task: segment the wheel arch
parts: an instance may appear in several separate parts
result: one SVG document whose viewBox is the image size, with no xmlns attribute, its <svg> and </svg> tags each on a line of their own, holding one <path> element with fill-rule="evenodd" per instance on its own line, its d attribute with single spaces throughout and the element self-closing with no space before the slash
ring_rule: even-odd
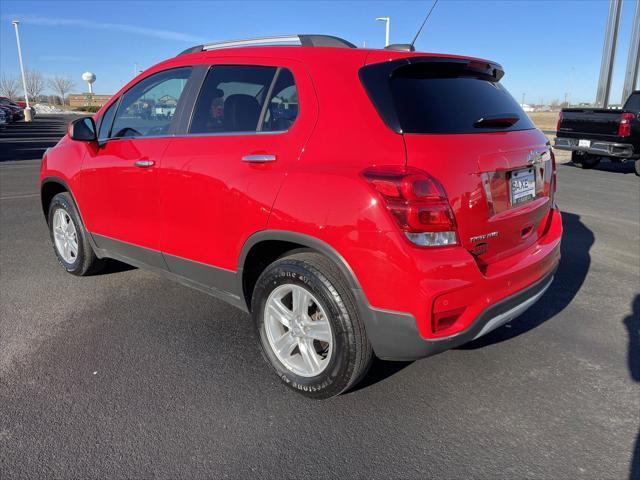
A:
<svg viewBox="0 0 640 480">
<path fill-rule="evenodd" d="M 237 271 L 240 284 L 239 289 L 243 295 L 249 312 L 251 305 L 251 296 L 257 279 L 267 266 L 278 258 L 297 250 L 314 251 L 327 257 L 337 266 L 343 275 L 352 291 L 356 292 L 356 297 L 359 304 L 364 296 L 360 285 L 353 271 L 345 259 L 331 246 L 322 240 L 312 236 L 300 233 L 283 230 L 265 230 L 253 234 L 244 244 L 239 257 Z"/>
<path fill-rule="evenodd" d="M 55 195 L 65 192 L 70 195 L 78 214 L 82 226 L 89 235 L 89 239 L 95 250 L 97 248 L 90 233 L 86 229 L 85 221 L 76 198 L 73 192 L 66 181 L 63 178 L 55 176 L 49 176 L 42 179 L 40 186 L 41 202 L 45 218 L 48 222 L 49 207 L 52 200 Z"/>
<path fill-rule="evenodd" d="M 54 196 L 60 193 L 66 192 L 70 194 L 77 206 L 77 203 L 74 198 L 68 185 L 64 179 L 57 177 L 46 177 L 42 180 L 40 190 L 41 204 L 45 218 L 48 218 L 49 208 L 51 202 Z"/>
</svg>

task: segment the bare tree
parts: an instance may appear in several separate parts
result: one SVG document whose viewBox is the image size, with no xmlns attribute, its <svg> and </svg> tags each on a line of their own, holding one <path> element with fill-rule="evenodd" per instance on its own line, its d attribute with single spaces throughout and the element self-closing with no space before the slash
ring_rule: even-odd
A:
<svg viewBox="0 0 640 480">
<path fill-rule="evenodd" d="M 35 103 L 37 103 L 38 99 L 45 88 L 45 80 L 41 72 L 37 70 L 25 69 L 25 77 L 27 94 L 31 100 Z"/>
<path fill-rule="evenodd" d="M 7 75 L 3 73 L 0 79 L 0 95 L 7 97 L 14 102 L 17 99 L 19 90 L 19 82 L 16 77 Z"/>
<path fill-rule="evenodd" d="M 59 94 L 62 100 L 62 105 L 65 105 L 65 96 L 75 85 L 74 81 L 68 76 L 60 76 L 56 75 L 48 81 L 50 87 Z"/>
</svg>

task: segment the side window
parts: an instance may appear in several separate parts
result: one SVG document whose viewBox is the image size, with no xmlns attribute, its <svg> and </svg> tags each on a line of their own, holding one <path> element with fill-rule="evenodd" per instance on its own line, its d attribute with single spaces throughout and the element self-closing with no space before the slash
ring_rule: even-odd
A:
<svg viewBox="0 0 640 480">
<path fill-rule="evenodd" d="M 277 80 L 272 93 L 262 127 L 262 131 L 286 131 L 292 126 L 296 119 L 299 111 L 298 94 L 292 73 L 288 69 L 282 68 L 279 73 Z"/>
<path fill-rule="evenodd" d="M 217 133 L 240 132 L 256 132 L 265 98 L 276 71 L 276 67 L 233 65 L 213 66 L 209 71 L 203 85 L 196 103 L 189 133 Z"/>
<path fill-rule="evenodd" d="M 117 99 L 103 114 L 100 120 L 100 124 L 98 134 L 98 140 L 100 141 L 108 139 L 110 130 L 117 107 L 118 103 Z"/>
<path fill-rule="evenodd" d="M 111 138 L 156 136 L 167 134 L 178 103 L 191 72 L 191 67 L 185 67 L 165 71 L 155 74 L 143 80 L 126 92 L 123 96 L 111 130 Z"/>
</svg>

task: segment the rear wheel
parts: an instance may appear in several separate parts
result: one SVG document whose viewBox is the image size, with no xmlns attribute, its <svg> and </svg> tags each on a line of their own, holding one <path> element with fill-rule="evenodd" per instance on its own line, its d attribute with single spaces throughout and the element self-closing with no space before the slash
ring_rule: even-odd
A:
<svg viewBox="0 0 640 480">
<path fill-rule="evenodd" d="M 69 194 L 65 192 L 55 195 L 49 207 L 48 222 L 50 231 L 50 235 L 58 261 L 67 272 L 80 276 L 88 275 L 98 272 L 104 265 L 106 261 L 97 258 L 89 242 L 76 208 Z"/>
<path fill-rule="evenodd" d="M 634 161 L 635 167 L 635 174 L 638 176 L 640 176 L 640 159 L 638 159 Z"/>
<path fill-rule="evenodd" d="M 258 280 L 253 293 L 252 312 L 258 332 L 263 355 L 284 383 L 293 389 L 311 398 L 327 398 L 337 395 L 355 385 L 364 375 L 370 366 L 373 355 L 362 321 L 359 317 L 354 298 L 339 269 L 325 257 L 315 253 L 299 253 L 278 260 L 267 267 Z"/>
<path fill-rule="evenodd" d="M 582 154 L 574 151 L 572 154 L 572 162 L 577 166 L 584 169 L 591 169 L 596 167 L 600 163 L 601 157 L 589 154 Z"/>
</svg>

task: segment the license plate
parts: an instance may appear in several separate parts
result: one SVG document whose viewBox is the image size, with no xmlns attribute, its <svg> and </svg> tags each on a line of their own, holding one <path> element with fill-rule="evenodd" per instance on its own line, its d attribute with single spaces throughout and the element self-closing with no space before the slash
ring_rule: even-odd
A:
<svg viewBox="0 0 640 480">
<path fill-rule="evenodd" d="M 510 180 L 510 184 L 511 204 L 514 206 L 526 202 L 535 198 L 535 174 L 533 168 L 529 168 L 512 172 Z"/>
<path fill-rule="evenodd" d="M 581 147 L 590 148 L 591 144 L 591 140 L 581 139 L 578 142 L 578 146 Z"/>
</svg>

